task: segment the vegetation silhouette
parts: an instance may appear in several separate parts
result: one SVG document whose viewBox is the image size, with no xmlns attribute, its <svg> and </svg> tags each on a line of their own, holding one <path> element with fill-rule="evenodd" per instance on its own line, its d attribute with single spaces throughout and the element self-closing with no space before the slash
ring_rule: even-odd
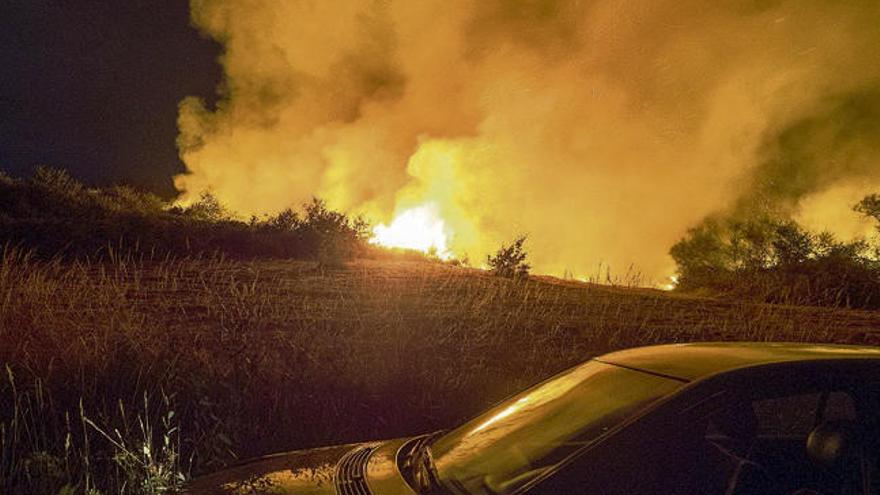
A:
<svg viewBox="0 0 880 495">
<path fill-rule="evenodd" d="M 122 186 L 87 188 L 60 169 L 38 168 L 32 178 L 25 180 L 0 175 L 0 244 L 9 243 L 34 250 L 41 257 L 63 256 L 69 258 L 106 256 L 109 248 L 119 251 L 145 253 L 153 257 L 219 254 L 234 259 L 273 258 L 312 259 L 329 266 L 339 266 L 354 257 L 368 254 L 369 225 L 363 218 L 353 218 L 329 208 L 325 202 L 317 198 L 302 206 L 303 216 L 289 208 L 273 216 L 253 217 L 247 222 L 239 219 L 208 192 L 203 193 L 198 201 L 188 206 L 174 206 L 152 194 Z"/>
<path fill-rule="evenodd" d="M 714 293 L 768 303 L 874 309 L 880 308 L 880 252 L 875 241 L 860 239 L 841 241 L 829 232 L 811 233 L 792 220 L 763 215 L 746 218 L 713 218 L 692 229 L 669 251 L 678 266 L 678 288 L 686 291 L 708 290 Z M 855 211 L 880 221 L 880 197 L 871 194 L 853 207 Z"/>
<path fill-rule="evenodd" d="M 521 235 L 509 244 L 504 244 L 498 249 L 494 255 L 487 255 L 487 264 L 491 273 L 499 277 L 521 279 L 527 278 L 529 274 L 530 265 L 526 263 L 527 253 L 524 248 L 524 244 L 527 239 L 527 235 Z"/>
</svg>

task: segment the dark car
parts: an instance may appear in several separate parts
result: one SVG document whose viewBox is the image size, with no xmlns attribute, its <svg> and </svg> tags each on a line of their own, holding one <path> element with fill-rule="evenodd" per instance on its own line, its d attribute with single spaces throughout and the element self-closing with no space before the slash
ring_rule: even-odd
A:
<svg viewBox="0 0 880 495">
<path fill-rule="evenodd" d="M 381 495 L 450 494 L 454 495 L 513 494 L 880 494 L 880 349 L 867 347 L 772 343 L 706 343 L 644 347 L 604 355 L 565 371 L 505 401 L 453 430 L 415 437 L 278 454 L 255 460 L 193 481 L 190 491 L 197 494 L 302 494 Z"/>
</svg>

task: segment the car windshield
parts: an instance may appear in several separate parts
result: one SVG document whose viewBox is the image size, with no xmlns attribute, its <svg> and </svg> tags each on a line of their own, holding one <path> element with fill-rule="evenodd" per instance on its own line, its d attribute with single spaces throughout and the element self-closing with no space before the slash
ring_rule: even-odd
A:
<svg viewBox="0 0 880 495">
<path fill-rule="evenodd" d="M 552 378 L 510 399 L 436 440 L 431 446 L 431 453 L 439 482 L 455 494 L 510 494 L 554 466 L 579 449 L 597 440 L 603 433 L 633 417 L 652 403 L 683 386 L 683 382 L 596 361 L 589 361 Z"/>
</svg>

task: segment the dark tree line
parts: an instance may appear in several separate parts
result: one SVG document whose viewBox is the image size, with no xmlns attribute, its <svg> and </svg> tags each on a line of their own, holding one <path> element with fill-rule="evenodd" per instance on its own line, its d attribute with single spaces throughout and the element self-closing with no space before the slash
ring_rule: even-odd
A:
<svg viewBox="0 0 880 495">
<path fill-rule="evenodd" d="M 173 206 L 155 195 L 124 186 L 88 189 L 61 169 L 39 168 L 31 179 L 15 179 L 0 173 L 0 244 L 11 244 L 35 250 L 39 256 L 101 257 L 111 250 L 148 254 L 154 257 L 220 254 L 232 258 L 268 257 L 314 259 L 331 266 L 368 251 L 369 224 L 361 218 L 354 218 L 331 209 L 320 198 L 304 204 L 300 212 L 289 209 L 277 214 L 245 221 L 238 218 L 209 193 L 204 193 L 196 203 L 185 207 Z"/>
<path fill-rule="evenodd" d="M 794 221 L 765 215 L 751 218 L 710 218 L 690 231 L 669 250 L 678 267 L 678 287 L 685 290 L 702 289 L 777 303 L 837 306 L 875 309 L 880 307 L 880 246 L 864 239 L 843 242 L 828 232 L 809 232 Z M 880 195 L 869 195 L 853 207 L 855 211 L 880 222 Z"/>
</svg>

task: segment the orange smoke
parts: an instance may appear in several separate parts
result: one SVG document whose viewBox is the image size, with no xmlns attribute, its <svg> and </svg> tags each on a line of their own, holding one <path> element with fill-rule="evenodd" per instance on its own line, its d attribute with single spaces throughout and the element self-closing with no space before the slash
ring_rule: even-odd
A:
<svg viewBox="0 0 880 495">
<path fill-rule="evenodd" d="M 416 238 L 418 245 L 478 261 L 521 232 L 529 235 L 530 260 L 538 272 L 588 274 L 599 260 L 622 271 L 633 263 L 658 281 L 672 270 L 667 248 L 708 214 L 726 210 L 757 188 L 790 127 L 828 106 L 828 97 L 873 89 L 880 78 L 880 12 L 875 2 L 725 1 L 708 5 L 703 1 L 423 0 L 273 1 L 231 0 L 191 0 L 193 24 L 224 44 L 222 100 L 211 110 L 195 97 L 181 102 L 179 147 L 189 172 L 175 179 L 185 202 L 207 189 L 240 214 L 274 212 L 319 195 L 332 207 L 368 217 L 384 225 L 375 235 L 399 246 Z M 842 181 L 867 189 L 880 179 L 880 167 L 839 170 L 786 198 L 797 210 Z M 880 155 L 864 142 L 846 152 L 866 162 Z M 843 152 L 830 146 L 810 153 L 835 158 Z"/>
</svg>

